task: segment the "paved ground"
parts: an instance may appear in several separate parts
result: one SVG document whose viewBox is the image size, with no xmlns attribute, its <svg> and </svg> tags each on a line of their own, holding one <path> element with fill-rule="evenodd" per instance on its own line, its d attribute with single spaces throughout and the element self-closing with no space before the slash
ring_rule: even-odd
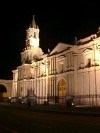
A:
<svg viewBox="0 0 100 133">
<path fill-rule="evenodd" d="M 34 105 L 30 107 L 27 106 L 29 105 L 20 104 L 16 104 L 10 103 L 8 104 L 0 103 L 0 133 L 42 133 L 100 133 L 100 115 L 99 117 L 100 108 L 66 108 L 66 106 L 59 105 L 53 106 L 55 105 Z"/>
<path fill-rule="evenodd" d="M 63 113 L 67 114 L 65 113 L 70 114 L 70 113 L 73 114 L 79 114 L 97 116 L 99 117 L 100 115 L 100 107 L 66 107 L 66 105 L 59 105 L 61 104 L 52 105 L 54 104 L 50 105 L 38 105 L 40 104 L 28 106 L 27 104 L 23 104 L 13 103 L 0 103 L 1 106 L 6 106 L 10 108 L 10 107 L 22 109 L 28 109 L 32 110 L 41 111 L 48 112 L 46 111 L 51 112 L 59 113 Z"/>
</svg>

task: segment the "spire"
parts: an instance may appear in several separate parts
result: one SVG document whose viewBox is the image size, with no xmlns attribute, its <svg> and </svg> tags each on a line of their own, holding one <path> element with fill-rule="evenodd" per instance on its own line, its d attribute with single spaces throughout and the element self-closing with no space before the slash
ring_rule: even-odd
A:
<svg viewBox="0 0 100 133">
<path fill-rule="evenodd" d="M 33 16 L 32 23 L 32 27 L 36 28 L 35 16 L 34 14 Z"/>
</svg>

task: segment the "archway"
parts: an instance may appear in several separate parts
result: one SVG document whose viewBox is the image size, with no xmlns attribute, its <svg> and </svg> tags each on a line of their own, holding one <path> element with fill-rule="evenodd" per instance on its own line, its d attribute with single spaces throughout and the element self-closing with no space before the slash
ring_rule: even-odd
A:
<svg viewBox="0 0 100 133">
<path fill-rule="evenodd" d="M 59 103 L 65 103 L 65 102 L 66 98 L 65 100 L 66 94 L 66 83 L 64 79 L 61 79 L 58 83 L 58 93 L 59 99 Z"/>
<path fill-rule="evenodd" d="M 0 101 L 2 102 L 6 102 L 8 100 L 7 91 L 6 87 L 2 85 L 0 85 Z"/>
</svg>

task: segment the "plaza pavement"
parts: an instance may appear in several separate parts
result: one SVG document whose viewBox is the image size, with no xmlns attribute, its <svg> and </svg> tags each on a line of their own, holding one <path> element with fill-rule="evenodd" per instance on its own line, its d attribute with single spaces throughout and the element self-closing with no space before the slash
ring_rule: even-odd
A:
<svg viewBox="0 0 100 133">
<path fill-rule="evenodd" d="M 40 111 L 54 113 L 60 113 L 69 114 L 73 115 L 71 114 L 80 115 L 86 115 L 90 116 L 88 115 L 92 116 L 90 115 L 97 117 L 95 116 L 100 117 L 100 107 L 68 107 L 65 105 L 55 104 L 57 105 L 51 104 L 46 105 L 42 104 L 39 104 L 28 106 L 28 104 L 16 103 L 0 103 L 0 106 L 5 106 L 10 108 L 10 107 L 14 108 L 23 109 L 27 109 L 31 111 Z"/>
</svg>

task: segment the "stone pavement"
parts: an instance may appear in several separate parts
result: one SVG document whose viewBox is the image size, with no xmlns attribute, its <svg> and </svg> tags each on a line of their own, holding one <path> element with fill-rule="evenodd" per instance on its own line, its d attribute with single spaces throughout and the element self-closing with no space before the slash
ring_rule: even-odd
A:
<svg viewBox="0 0 100 133">
<path fill-rule="evenodd" d="M 58 104 L 54 105 L 55 104 L 43 105 L 45 104 L 40 105 L 42 104 L 38 105 L 40 104 L 32 105 L 30 107 L 26 104 L 22 104 L 21 103 L 20 108 L 29 109 L 32 111 L 40 111 L 54 113 L 60 113 L 69 114 L 82 115 L 86 115 L 90 116 L 88 115 L 92 116 L 90 115 L 94 116 L 98 116 L 99 118 L 100 114 L 100 107 L 66 107 L 66 105 L 62 105 Z"/>
<path fill-rule="evenodd" d="M 66 107 L 66 105 L 34 105 L 30 107 L 34 110 L 44 111 L 47 112 L 45 111 L 51 112 L 68 114 L 73 114 L 82 115 L 86 115 L 90 116 L 88 115 L 96 116 L 100 116 L 100 107 Z"/>
<path fill-rule="evenodd" d="M 9 107 L 21 109 L 27 109 L 33 111 L 41 111 L 53 113 L 57 113 L 72 114 L 82 115 L 86 115 L 90 116 L 88 115 L 97 116 L 99 117 L 100 115 L 100 107 L 66 107 L 66 105 L 55 104 L 57 105 L 51 104 L 46 105 L 42 104 L 39 104 L 28 106 L 28 104 L 24 104 L 20 103 L 21 104 L 17 103 L 0 103 L 0 106 L 4 106 Z"/>
</svg>

